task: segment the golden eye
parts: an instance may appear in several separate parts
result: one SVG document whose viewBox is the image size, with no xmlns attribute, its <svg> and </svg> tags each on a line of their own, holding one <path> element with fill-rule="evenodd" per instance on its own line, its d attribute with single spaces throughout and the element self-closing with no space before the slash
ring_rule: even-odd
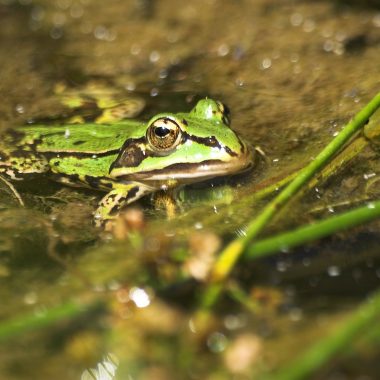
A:
<svg viewBox="0 0 380 380">
<path fill-rule="evenodd" d="M 159 153 L 165 153 L 175 148 L 178 144 L 181 138 L 181 130 L 179 126 L 176 121 L 170 118 L 166 117 L 161 117 L 163 118 L 156 119 L 149 127 L 146 134 L 148 142 L 151 145 L 152 149 Z"/>
</svg>

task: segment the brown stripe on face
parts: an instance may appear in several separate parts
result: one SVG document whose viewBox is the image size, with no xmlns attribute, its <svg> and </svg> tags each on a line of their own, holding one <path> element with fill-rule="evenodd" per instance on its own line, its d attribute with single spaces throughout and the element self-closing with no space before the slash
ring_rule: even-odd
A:
<svg viewBox="0 0 380 380">
<path fill-rule="evenodd" d="M 149 152 L 143 152 L 140 145 L 146 142 L 145 136 L 137 139 L 127 139 L 120 150 L 120 152 L 116 159 L 111 165 L 109 171 L 110 173 L 114 168 L 127 167 L 135 167 L 139 166 L 144 159 L 151 153 Z"/>
<path fill-rule="evenodd" d="M 190 140 L 200 144 L 203 145 L 211 147 L 215 147 L 219 149 L 224 149 L 230 156 L 235 157 L 239 154 L 233 151 L 228 147 L 226 146 L 222 146 L 218 141 L 215 136 L 206 137 L 202 137 L 191 135 L 185 132 L 183 132 L 183 134 L 185 141 Z"/>
<path fill-rule="evenodd" d="M 126 167 L 135 167 L 139 166 L 146 156 L 139 145 L 137 144 L 131 144 L 131 145 L 123 150 L 119 156 L 117 160 L 117 166 Z"/>
</svg>

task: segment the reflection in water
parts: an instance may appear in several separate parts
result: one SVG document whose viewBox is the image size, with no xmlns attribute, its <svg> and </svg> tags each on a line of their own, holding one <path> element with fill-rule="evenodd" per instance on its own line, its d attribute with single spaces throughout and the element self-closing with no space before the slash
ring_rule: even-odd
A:
<svg viewBox="0 0 380 380">
<path fill-rule="evenodd" d="M 117 358 L 113 353 L 108 353 L 101 362 L 98 363 L 96 368 L 87 369 L 82 373 L 81 380 L 111 380 L 115 379 L 117 369 L 119 362 Z"/>
</svg>

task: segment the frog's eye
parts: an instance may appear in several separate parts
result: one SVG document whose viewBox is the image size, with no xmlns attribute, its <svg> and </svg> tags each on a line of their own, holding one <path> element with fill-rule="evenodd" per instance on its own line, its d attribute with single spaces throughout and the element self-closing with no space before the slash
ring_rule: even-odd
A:
<svg viewBox="0 0 380 380">
<path fill-rule="evenodd" d="M 147 128 L 147 134 L 146 134 L 148 142 L 155 151 L 159 153 L 164 153 L 169 151 L 173 149 L 177 146 L 180 141 L 181 137 L 181 129 L 175 120 L 167 117 L 163 117 L 153 121 L 151 125 Z"/>
</svg>

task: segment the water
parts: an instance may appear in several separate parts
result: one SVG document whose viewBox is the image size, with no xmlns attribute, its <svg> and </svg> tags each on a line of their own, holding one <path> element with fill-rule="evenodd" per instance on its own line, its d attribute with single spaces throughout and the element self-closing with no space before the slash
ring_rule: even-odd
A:
<svg viewBox="0 0 380 380">
<path fill-rule="evenodd" d="M 114 368 L 119 379 L 256 379 L 295 358 L 379 287 L 378 222 L 260 261 L 238 265 L 232 277 L 248 296 L 245 303 L 226 294 L 215 308 L 213 321 L 204 321 L 194 312 L 202 286 L 188 278 L 194 269 L 206 272 L 220 246 L 244 231 L 246 224 L 268 200 L 251 201 L 248 195 L 305 165 L 379 89 L 380 11 L 375 2 L 336 2 L 195 0 L 181 5 L 173 1 L 91 1 L 87 0 L 27 1 L 0 0 L 0 127 L 5 128 L 39 119 L 54 118 L 67 112 L 54 94 L 57 84 L 75 88 L 91 83 L 143 98 L 147 106 L 140 116 L 146 119 L 156 112 L 186 110 L 201 96 L 217 97 L 230 106 L 234 129 L 266 153 L 251 173 L 189 189 L 180 207 L 181 213 L 172 221 L 148 199 L 139 203 L 139 211 L 129 218 L 129 239 L 120 241 L 100 233 L 91 224 L 91 214 L 100 195 L 91 191 L 66 188 L 41 180 L 17 186 L 28 208 L 22 210 L 4 185 L 0 194 L 0 242 L 1 320 L 12 320 L 28 314 L 38 316 L 75 301 L 89 310 L 74 309 L 70 317 L 14 337 L 0 346 L 0 379 L 79 379 L 83 376 L 111 378 Z M 266 234 L 282 231 L 360 204 L 365 195 L 374 196 L 375 182 L 366 194 L 366 185 L 378 171 L 377 152 L 368 148 L 340 172 L 301 199 L 286 215 L 268 228 Z M 353 346 L 350 352 L 315 378 L 378 378 L 376 337 L 365 340 L 365 350 Z M 85 369 L 94 368 L 91 376 Z"/>
</svg>

